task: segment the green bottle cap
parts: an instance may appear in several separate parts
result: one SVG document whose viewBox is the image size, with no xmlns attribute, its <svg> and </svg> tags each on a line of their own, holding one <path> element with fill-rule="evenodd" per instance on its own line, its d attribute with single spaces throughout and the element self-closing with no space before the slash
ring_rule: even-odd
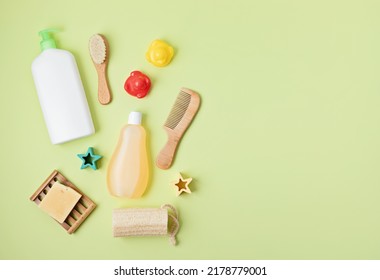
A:
<svg viewBox="0 0 380 280">
<path fill-rule="evenodd" d="M 54 39 L 51 34 L 51 33 L 59 31 L 58 29 L 48 28 L 50 29 L 45 29 L 39 32 L 38 34 L 42 37 L 42 41 L 40 43 L 41 51 L 52 48 L 56 48 L 56 44 Z"/>
</svg>

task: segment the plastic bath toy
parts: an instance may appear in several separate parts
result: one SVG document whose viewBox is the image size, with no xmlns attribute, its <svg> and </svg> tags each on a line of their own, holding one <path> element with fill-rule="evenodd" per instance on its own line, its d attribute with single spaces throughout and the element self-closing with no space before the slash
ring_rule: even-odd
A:
<svg viewBox="0 0 380 280">
<path fill-rule="evenodd" d="M 148 76 L 143 73 L 139 71 L 133 71 L 127 79 L 124 85 L 124 88 L 129 94 L 138 98 L 142 98 L 146 96 L 147 95 L 149 91 L 151 86 L 151 82 Z"/>
<path fill-rule="evenodd" d="M 190 191 L 189 185 L 193 179 L 192 177 L 184 179 L 181 173 L 178 173 L 175 181 L 172 182 L 172 186 L 176 189 L 177 195 L 178 197 L 181 193 L 185 192 L 191 194 L 191 189 Z"/>
<path fill-rule="evenodd" d="M 88 168 L 86 167 L 90 167 L 94 170 L 97 170 L 97 166 L 96 161 L 103 157 L 99 155 L 97 155 L 94 153 L 94 149 L 91 147 L 90 146 L 85 154 L 77 154 L 77 155 L 82 161 L 81 169 Z"/>
<path fill-rule="evenodd" d="M 161 40 L 154 40 L 149 47 L 149 48 L 146 54 L 146 59 L 152 64 L 158 67 L 163 67 L 169 64 L 171 61 L 174 54 L 174 49 L 170 45 L 165 42 Z"/>
</svg>

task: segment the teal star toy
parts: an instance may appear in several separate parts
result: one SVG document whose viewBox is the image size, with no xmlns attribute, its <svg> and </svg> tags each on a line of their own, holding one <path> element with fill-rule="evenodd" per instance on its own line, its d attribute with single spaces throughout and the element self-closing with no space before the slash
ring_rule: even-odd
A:
<svg viewBox="0 0 380 280">
<path fill-rule="evenodd" d="M 82 160 L 82 164 L 81 169 L 88 168 L 86 167 L 90 167 L 94 170 L 97 170 L 96 160 L 97 162 L 103 156 L 97 155 L 94 153 L 94 149 L 91 147 L 89 147 L 86 154 L 77 154 L 78 157 Z"/>
</svg>

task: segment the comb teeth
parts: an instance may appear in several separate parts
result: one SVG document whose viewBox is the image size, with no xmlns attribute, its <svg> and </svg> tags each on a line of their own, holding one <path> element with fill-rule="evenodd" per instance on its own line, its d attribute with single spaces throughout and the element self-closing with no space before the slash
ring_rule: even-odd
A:
<svg viewBox="0 0 380 280">
<path fill-rule="evenodd" d="M 190 103 L 191 99 L 191 95 L 185 92 L 181 91 L 180 92 L 170 113 L 166 121 L 164 126 L 174 130 L 179 123 L 183 117 Z"/>
</svg>

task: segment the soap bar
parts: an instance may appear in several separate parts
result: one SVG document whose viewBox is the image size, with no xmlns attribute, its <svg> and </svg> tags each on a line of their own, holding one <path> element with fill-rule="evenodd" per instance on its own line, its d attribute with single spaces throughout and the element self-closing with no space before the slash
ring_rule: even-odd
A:
<svg viewBox="0 0 380 280">
<path fill-rule="evenodd" d="M 78 202 L 82 195 L 73 189 L 62 184 L 58 182 L 55 182 L 49 191 L 39 205 L 40 208 L 60 223 L 63 223 Z"/>
</svg>

